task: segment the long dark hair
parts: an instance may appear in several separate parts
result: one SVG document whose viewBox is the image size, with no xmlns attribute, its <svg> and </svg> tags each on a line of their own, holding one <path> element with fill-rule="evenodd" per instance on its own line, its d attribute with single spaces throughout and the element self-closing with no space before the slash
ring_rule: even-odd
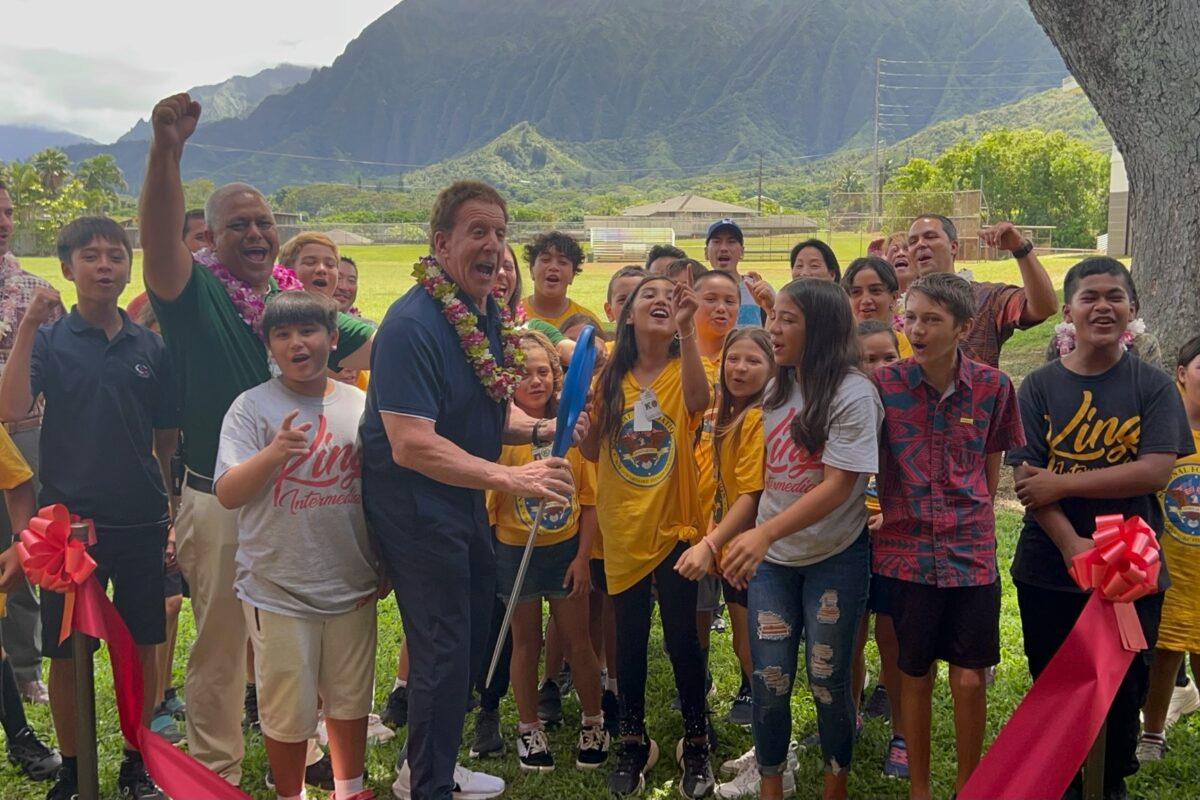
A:
<svg viewBox="0 0 1200 800">
<path fill-rule="evenodd" d="M 673 286 L 674 282 L 663 274 L 644 277 L 626 299 L 616 321 L 616 338 L 615 343 L 598 381 L 599 406 L 597 423 L 602 439 L 615 439 L 620 427 L 625 405 L 623 382 L 626 375 L 639 358 L 634 328 L 627 324 L 634 303 L 644 286 L 652 282 L 661 281 Z M 679 339 L 674 339 L 670 345 L 670 357 L 677 357 L 679 353 Z"/>
<path fill-rule="evenodd" d="M 781 407 L 788 399 L 794 385 L 798 385 L 804 401 L 804 408 L 791 419 L 791 435 L 796 443 L 812 453 L 819 451 L 827 440 L 831 405 L 837 391 L 848 374 L 859 371 L 859 347 L 847 294 L 837 283 L 802 277 L 789 283 L 780 290 L 800 309 L 804 318 L 805 340 L 800 367 L 779 365 L 777 377 L 764 401 L 764 408 L 771 410 Z"/>
</svg>

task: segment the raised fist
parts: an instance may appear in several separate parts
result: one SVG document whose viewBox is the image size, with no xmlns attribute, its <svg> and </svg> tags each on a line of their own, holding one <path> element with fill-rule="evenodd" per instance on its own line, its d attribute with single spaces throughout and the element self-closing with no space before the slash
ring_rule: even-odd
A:
<svg viewBox="0 0 1200 800">
<path fill-rule="evenodd" d="M 55 319 L 62 306 L 60 293 L 55 289 L 48 287 L 38 287 L 33 296 L 22 320 L 24 324 L 39 326 Z"/>
<path fill-rule="evenodd" d="M 162 99 L 155 107 L 152 113 L 153 141 L 155 145 L 178 149 L 196 129 L 201 113 L 201 107 L 199 102 L 192 100 L 186 92 Z"/>
</svg>

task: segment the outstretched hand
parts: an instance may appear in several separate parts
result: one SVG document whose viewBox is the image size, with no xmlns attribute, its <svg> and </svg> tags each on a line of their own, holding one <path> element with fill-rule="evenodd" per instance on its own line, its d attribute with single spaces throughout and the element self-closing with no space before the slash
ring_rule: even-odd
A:
<svg viewBox="0 0 1200 800">
<path fill-rule="evenodd" d="M 299 413 L 299 409 L 294 409 L 286 415 L 280 427 L 269 445 L 275 458 L 281 464 L 296 456 L 304 455 L 309 448 L 307 433 L 312 427 L 312 423 L 306 422 L 293 429 L 292 425 Z"/>
<path fill-rule="evenodd" d="M 153 142 L 155 146 L 179 150 L 196 129 L 201 115 L 201 105 L 186 93 L 180 93 L 161 100 L 154 108 L 151 117 L 153 132 Z"/>
</svg>

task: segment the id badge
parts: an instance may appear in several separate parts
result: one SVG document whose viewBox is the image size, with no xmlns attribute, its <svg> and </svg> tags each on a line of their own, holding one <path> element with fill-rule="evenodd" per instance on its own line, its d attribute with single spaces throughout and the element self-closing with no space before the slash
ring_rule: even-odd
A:
<svg viewBox="0 0 1200 800">
<path fill-rule="evenodd" d="M 634 406 L 634 431 L 639 432 L 647 432 L 652 429 L 654 421 L 661 417 L 663 413 L 653 389 L 647 388 L 642 390 Z"/>
</svg>

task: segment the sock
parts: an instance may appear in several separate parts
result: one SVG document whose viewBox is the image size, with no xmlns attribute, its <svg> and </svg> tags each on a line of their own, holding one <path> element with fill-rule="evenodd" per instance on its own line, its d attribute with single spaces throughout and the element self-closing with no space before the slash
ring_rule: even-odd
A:
<svg viewBox="0 0 1200 800">
<path fill-rule="evenodd" d="M 394 682 L 393 689 L 402 688 L 407 688 L 407 680 L 396 678 Z"/>
<path fill-rule="evenodd" d="M 359 792 L 363 791 L 364 785 L 364 776 L 361 774 L 355 778 L 344 780 L 335 778 L 335 792 L 334 796 L 337 798 L 348 798 Z"/>
<path fill-rule="evenodd" d="M 15 676 L 8 659 L 4 658 L 0 663 L 0 721 L 6 736 L 7 741 L 11 742 L 19 733 L 27 727 L 27 721 Z"/>
<path fill-rule="evenodd" d="M 518 730 L 520 734 L 528 733 L 542 728 L 542 724 L 540 721 L 535 723 L 519 723 Z"/>
<path fill-rule="evenodd" d="M 1165 731 L 1154 732 L 1147 730 L 1142 733 L 1142 738 L 1151 739 L 1166 742 Z"/>
<path fill-rule="evenodd" d="M 603 712 L 601 712 L 595 716 L 590 717 L 585 714 L 581 716 L 581 727 L 602 726 L 604 722 L 604 716 Z"/>
<path fill-rule="evenodd" d="M 75 786 L 77 782 L 78 769 L 77 764 L 77 757 L 62 755 L 62 765 L 61 770 L 58 776 L 58 780 L 66 782 L 69 786 Z"/>
<path fill-rule="evenodd" d="M 606 681 L 606 689 L 611 692 L 615 694 L 619 694 L 618 687 L 618 682 L 616 678 L 608 678 Z"/>
</svg>

